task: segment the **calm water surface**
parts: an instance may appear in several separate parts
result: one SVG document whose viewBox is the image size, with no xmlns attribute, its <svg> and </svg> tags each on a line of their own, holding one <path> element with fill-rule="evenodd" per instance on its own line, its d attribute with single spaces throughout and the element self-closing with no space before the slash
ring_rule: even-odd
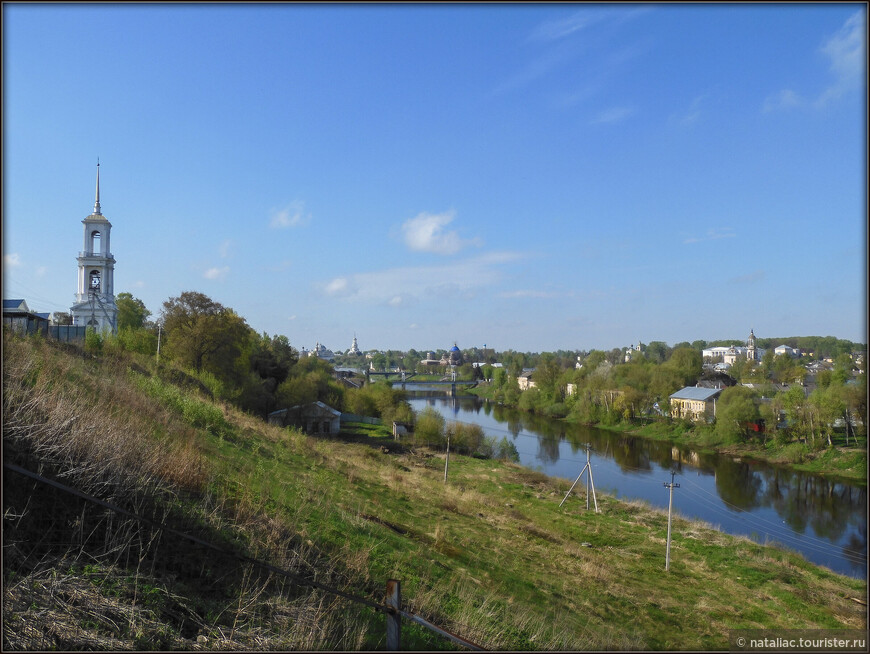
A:
<svg viewBox="0 0 870 654">
<path fill-rule="evenodd" d="M 706 455 L 663 443 L 540 417 L 485 402 L 475 397 L 450 398 L 438 393 L 419 393 L 408 383 L 409 401 L 416 412 L 430 405 L 449 420 L 480 424 L 488 436 L 505 437 L 517 447 L 521 464 L 553 476 L 575 481 L 586 463 L 586 443 L 591 444 L 592 477 L 596 491 L 627 499 L 641 499 L 656 507 L 667 508 L 669 490 L 662 485 L 671 480 L 670 470 L 677 470 L 674 511 L 687 518 L 701 519 L 728 533 L 746 536 L 760 543 L 776 542 L 803 555 L 806 559 L 852 577 L 867 577 L 867 496 L 864 488 L 765 464 L 716 455 Z M 572 494 L 580 510 L 585 510 L 585 473 Z"/>
</svg>

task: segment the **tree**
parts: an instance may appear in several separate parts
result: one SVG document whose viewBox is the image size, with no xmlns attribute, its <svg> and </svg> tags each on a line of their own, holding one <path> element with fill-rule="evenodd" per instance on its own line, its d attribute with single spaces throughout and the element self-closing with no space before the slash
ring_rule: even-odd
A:
<svg viewBox="0 0 870 654">
<path fill-rule="evenodd" d="M 670 350 L 665 342 L 653 341 L 646 346 L 645 356 L 651 361 L 655 363 L 663 363 L 667 358 Z"/>
<path fill-rule="evenodd" d="M 53 313 L 52 320 L 55 325 L 72 325 L 72 316 L 67 312 L 63 312 L 59 311 Z"/>
<path fill-rule="evenodd" d="M 242 318 L 233 311 L 212 300 L 202 293 L 187 291 L 177 297 L 171 298 L 163 304 L 163 316 L 167 354 L 175 360 L 199 372 L 206 370 L 223 379 L 230 379 L 236 371 L 238 360 L 254 333 Z"/>
<path fill-rule="evenodd" d="M 723 390 L 717 402 L 716 411 L 716 432 L 727 441 L 744 440 L 750 432 L 749 424 L 758 420 L 761 416 L 758 406 L 755 401 L 755 395 L 751 389 L 743 386 L 733 386 Z"/>
<path fill-rule="evenodd" d="M 414 433 L 417 440 L 425 442 L 427 445 L 432 444 L 440 445 L 444 441 L 445 427 L 446 420 L 438 411 L 431 407 L 425 407 L 416 417 Z"/>
<path fill-rule="evenodd" d="M 684 385 L 690 385 L 695 383 L 703 370 L 703 364 L 702 357 L 700 352 L 690 347 L 682 347 L 674 350 L 671 356 L 664 366 L 669 369 L 674 371 L 680 379 Z"/>
<path fill-rule="evenodd" d="M 151 313 L 140 299 L 133 297 L 129 292 L 121 292 L 116 297 L 116 305 L 118 309 L 117 320 L 117 327 L 119 331 L 126 328 L 135 329 L 142 328 Z"/>
</svg>

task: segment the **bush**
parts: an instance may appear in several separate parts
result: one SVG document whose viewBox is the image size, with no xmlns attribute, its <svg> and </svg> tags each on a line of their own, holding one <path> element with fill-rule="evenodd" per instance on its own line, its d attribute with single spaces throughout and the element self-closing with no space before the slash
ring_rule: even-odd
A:
<svg viewBox="0 0 870 654">
<path fill-rule="evenodd" d="M 446 425 L 446 435 L 448 439 L 452 450 L 458 453 L 472 455 L 479 452 L 484 441 L 485 434 L 483 429 L 480 425 L 457 422 L 452 422 Z"/>
<path fill-rule="evenodd" d="M 568 407 L 563 403 L 557 403 L 546 407 L 544 411 L 545 415 L 552 418 L 565 418 L 568 414 Z"/>
<path fill-rule="evenodd" d="M 445 418 L 437 411 L 431 407 L 425 407 L 416 418 L 414 432 L 416 441 L 425 443 L 427 445 L 440 445 L 444 442 Z"/>
</svg>

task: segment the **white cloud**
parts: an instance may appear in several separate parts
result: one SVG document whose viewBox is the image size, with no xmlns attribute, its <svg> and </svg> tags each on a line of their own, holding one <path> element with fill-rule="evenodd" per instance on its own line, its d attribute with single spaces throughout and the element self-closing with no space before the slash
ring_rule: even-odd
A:
<svg viewBox="0 0 870 654">
<path fill-rule="evenodd" d="M 220 267 L 214 267 L 207 269 L 203 274 L 203 278 L 211 280 L 220 280 L 224 279 L 227 275 L 230 269 L 227 266 L 219 268 Z"/>
<path fill-rule="evenodd" d="M 22 263 L 20 256 L 16 253 L 10 253 L 8 254 L 4 254 L 3 260 L 4 266 L 12 268 L 21 267 Z"/>
<path fill-rule="evenodd" d="M 294 227 L 304 226 L 310 223 L 311 219 L 311 214 L 305 212 L 304 202 L 296 201 L 281 209 L 273 209 L 271 213 L 270 227 L 278 229 L 284 229 Z"/>
<path fill-rule="evenodd" d="M 226 239 L 218 248 L 219 253 L 222 258 L 226 258 L 229 256 L 229 252 L 232 245 L 232 240 Z"/>
<path fill-rule="evenodd" d="M 496 252 L 440 266 L 407 267 L 359 273 L 333 279 L 319 285 L 324 294 L 346 300 L 393 307 L 399 307 L 435 297 L 458 300 L 473 297 L 482 289 L 497 283 L 502 277 L 501 266 L 519 260 L 523 255 L 512 252 Z"/>
<path fill-rule="evenodd" d="M 752 284 L 763 280 L 767 276 L 764 270 L 757 270 L 746 274 L 728 279 L 729 283 L 736 284 Z"/>
<path fill-rule="evenodd" d="M 848 19 L 840 30 L 823 44 L 821 48 L 822 53 L 830 59 L 830 70 L 834 78 L 833 82 L 820 96 L 816 102 L 817 106 L 824 106 L 828 102 L 836 99 L 843 95 L 846 91 L 858 85 L 866 76 L 866 17 L 863 10 L 859 10 Z"/>
<path fill-rule="evenodd" d="M 707 106 L 712 95 L 712 93 L 708 92 L 697 96 L 693 99 L 685 113 L 677 117 L 677 120 L 684 125 L 690 125 L 696 123 L 700 118 L 702 114 L 702 110 Z"/>
<path fill-rule="evenodd" d="M 634 109 L 627 107 L 613 107 L 602 112 L 594 119 L 589 124 L 613 124 L 623 121 L 634 113 Z"/>
<path fill-rule="evenodd" d="M 348 279 L 341 277 L 343 278 L 335 278 L 326 285 L 325 290 L 328 295 L 341 295 L 347 292 L 348 288 Z"/>
<path fill-rule="evenodd" d="M 708 229 L 704 236 L 696 237 L 687 237 L 683 242 L 684 244 L 688 244 L 707 241 L 716 240 L 727 238 L 731 238 L 736 236 L 731 228 L 725 227 L 726 228 L 712 229 Z"/>
<path fill-rule="evenodd" d="M 548 291 L 528 289 L 522 289 L 524 290 L 507 291 L 499 294 L 499 297 L 513 299 L 515 298 L 520 299 L 535 298 L 550 299 L 560 297 L 560 293 Z"/>
<path fill-rule="evenodd" d="M 810 105 L 818 109 L 822 109 L 848 92 L 860 86 L 861 82 L 866 79 L 866 18 L 863 11 L 858 11 L 845 22 L 838 32 L 826 40 L 820 47 L 820 52 L 829 59 L 829 68 L 832 78 L 826 88 L 812 101 L 806 99 L 792 89 L 784 89 L 767 97 L 762 106 L 762 112 L 767 113 Z"/>
<path fill-rule="evenodd" d="M 784 110 L 803 105 L 804 101 L 797 93 L 789 89 L 784 89 L 776 93 L 772 94 L 765 99 L 762 110 L 765 114 L 773 111 Z"/>
<path fill-rule="evenodd" d="M 607 9 L 585 8 L 565 18 L 541 23 L 536 27 L 530 36 L 530 40 L 553 41 L 561 39 L 582 31 L 592 26 L 605 21 L 614 24 L 618 24 L 636 18 L 646 13 L 652 9 L 645 7 L 630 9 Z"/>
<path fill-rule="evenodd" d="M 456 213 L 452 210 L 444 213 L 436 214 L 422 213 L 415 217 L 406 221 L 401 228 L 405 243 L 411 250 L 429 252 L 445 255 L 454 254 L 466 246 L 472 244 L 479 244 L 478 239 L 468 240 L 461 239 L 456 231 L 445 231 L 445 227 L 452 222 Z"/>
<path fill-rule="evenodd" d="M 575 13 L 563 19 L 543 22 L 537 26 L 530 36 L 530 40 L 536 40 L 551 41 L 561 39 L 602 21 L 612 12 L 597 10 L 584 10 Z"/>
</svg>

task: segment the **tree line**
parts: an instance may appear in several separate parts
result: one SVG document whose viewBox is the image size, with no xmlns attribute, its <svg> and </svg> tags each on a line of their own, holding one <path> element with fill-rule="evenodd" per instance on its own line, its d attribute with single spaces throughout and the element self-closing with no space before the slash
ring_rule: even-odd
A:
<svg viewBox="0 0 870 654">
<path fill-rule="evenodd" d="M 716 416 L 695 427 L 724 442 L 777 438 L 780 442 L 803 441 L 816 448 L 833 444 L 834 431 L 841 428 L 848 442 L 866 423 L 866 376 L 852 359 L 851 352 L 866 350 L 864 345 L 832 337 L 792 337 L 757 341 L 767 349 L 760 361 L 738 359 L 725 376 L 704 368 L 700 350 L 713 345 L 742 343 L 738 341 L 686 341 L 671 347 L 660 341 L 649 342 L 626 362 L 624 349 L 530 353 L 472 348 L 462 351 L 466 362 L 458 368 L 460 378 L 490 381 L 483 393 L 495 402 L 555 418 L 567 418 L 586 424 L 608 425 L 669 419 L 669 396 L 679 389 L 705 380 L 726 386 L 718 400 Z M 353 388 L 335 379 L 332 365 L 316 357 L 301 356 L 286 336 L 255 332 L 237 312 L 196 291 L 186 291 L 163 302 L 159 325 L 142 301 L 125 292 L 117 294 L 118 330 L 115 336 L 88 332 L 86 347 L 110 351 L 116 349 L 156 356 L 159 344 L 161 361 L 179 367 L 198 379 L 211 395 L 262 417 L 274 410 L 319 400 L 342 411 L 410 423 L 415 418 L 402 393 L 383 383 Z M 814 359 L 834 357 L 833 369 L 817 372 L 813 391 L 805 392 L 807 370 L 800 360 L 774 353 L 771 347 L 783 343 L 814 354 Z M 414 350 L 405 353 L 391 350 L 379 354 L 378 365 L 414 370 L 426 353 Z M 527 369 L 533 369 L 533 388 L 521 391 L 517 380 Z"/>
</svg>

